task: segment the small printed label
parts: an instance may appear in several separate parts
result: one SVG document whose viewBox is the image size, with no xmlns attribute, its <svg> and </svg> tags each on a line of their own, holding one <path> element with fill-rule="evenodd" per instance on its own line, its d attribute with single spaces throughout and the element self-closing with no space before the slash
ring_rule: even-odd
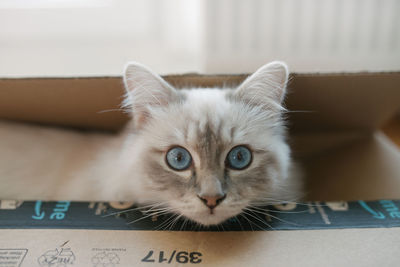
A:
<svg viewBox="0 0 400 267">
<path fill-rule="evenodd" d="M 91 261 L 93 267 L 101 267 L 105 266 L 110 267 L 115 267 L 119 265 L 120 261 L 121 253 L 125 253 L 127 249 L 123 248 L 93 248 L 92 250 L 95 254 L 92 256 Z"/>
<path fill-rule="evenodd" d="M 120 259 L 117 253 L 113 252 L 99 252 L 92 257 L 91 261 L 94 267 L 101 266 L 108 266 L 113 267 L 119 264 L 120 263 Z"/>
<path fill-rule="evenodd" d="M 38 262 L 40 266 L 44 266 L 48 267 L 53 266 L 66 266 L 73 265 L 76 259 L 74 254 L 71 250 L 70 248 L 55 248 L 57 249 L 47 251 L 38 258 Z"/>
<path fill-rule="evenodd" d="M 145 257 L 141 260 L 142 262 L 151 263 L 165 263 L 169 264 L 173 263 L 188 264 L 198 264 L 202 262 L 202 253 L 198 252 L 178 251 L 175 250 L 171 252 L 160 251 L 158 252 L 151 250 L 150 250 Z"/>
<path fill-rule="evenodd" d="M 23 261 L 28 251 L 28 249 L 0 249 L 0 267 L 19 267 Z"/>
</svg>

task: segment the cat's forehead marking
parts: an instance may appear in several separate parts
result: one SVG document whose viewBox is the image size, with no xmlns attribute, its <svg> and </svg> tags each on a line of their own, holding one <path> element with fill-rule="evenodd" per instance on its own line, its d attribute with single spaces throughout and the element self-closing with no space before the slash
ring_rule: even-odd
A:
<svg viewBox="0 0 400 267">
<path fill-rule="evenodd" d="M 224 147 L 224 141 L 220 137 L 217 129 L 213 129 L 209 122 L 204 129 L 199 129 L 198 134 L 198 142 L 195 147 L 195 148 L 200 156 L 201 160 L 200 164 L 200 168 L 215 168 L 219 167 L 220 159 L 220 155 Z"/>
<path fill-rule="evenodd" d="M 221 153 L 226 149 L 227 143 L 231 142 L 232 136 L 229 136 L 234 133 L 231 128 L 226 122 L 227 118 L 227 113 L 230 108 L 230 104 L 226 99 L 224 90 L 209 89 L 199 90 L 185 90 L 187 95 L 185 104 L 189 113 L 188 116 L 185 138 L 186 138 L 185 142 L 189 144 L 195 151 L 198 156 L 200 169 L 213 169 L 220 168 L 220 163 Z"/>
<path fill-rule="evenodd" d="M 187 126 L 185 129 L 185 138 L 184 143 L 188 145 L 188 147 L 194 151 L 195 153 L 194 157 L 197 162 L 197 167 L 202 168 L 209 168 L 218 167 L 220 162 L 219 158 L 222 152 L 226 146 L 226 140 L 221 135 L 222 128 L 224 124 L 222 120 L 218 123 L 212 122 L 208 119 L 201 121 L 195 120 L 191 120 L 187 122 Z"/>
</svg>

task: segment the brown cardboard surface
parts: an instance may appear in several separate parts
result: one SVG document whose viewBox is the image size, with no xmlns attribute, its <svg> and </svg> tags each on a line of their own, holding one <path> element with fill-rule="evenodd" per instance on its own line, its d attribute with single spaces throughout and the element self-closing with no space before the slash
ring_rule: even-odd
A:
<svg viewBox="0 0 400 267">
<path fill-rule="evenodd" d="M 400 150 L 385 135 L 380 132 L 363 136 L 350 142 L 346 142 L 326 150 L 307 158 L 303 158 L 306 177 L 306 189 L 308 192 L 307 198 L 314 200 L 356 200 L 363 199 L 367 200 L 391 198 L 396 199 L 400 199 Z"/>
<path fill-rule="evenodd" d="M 383 128 L 382 129 L 387 136 L 399 147 L 400 147 L 400 111 L 398 114 L 385 124 Z"/>
<path fill-rule="evenodd" d="M 0 118 L 64 126 L 68 126 L 84 128 L 105 129 L 119 129 L 129 117 L 118 111 L 108 111 L 114 109 L 118 109 L 119 105 L 122 100 L 123 90 L 121 78 L 93 78 L 64 79 L 50 78 L 48 79 L 0 79 Z"/>
<path fill-rule="evenodd" d="M 400 108 L 400 73 L 358 73 L 352 74 L 292 74 L 288 92 L 287 105 L 289 111 L 290 128 L 295 131 L 338 130 L 369 130 L 378 128 Z M 111 78 L 52 78 L 0 79 L 0 118 L 12 119 L 58 125 L 86 128 L 115 130 L 120 128 L 127 119 L 127 115 L 118 110 L 124 92 L 121 77 Z M 164 78 L 177 87 L 190 86 L 206 86 L 210 87 L 235 85 L 244 79 L 247 75 L 203 75 L 190 74 L 186 75 L 171 75 Z"/>
<path fill-rule="evenodd" d="M 44 261 L 43 255 L 47 252 L 53 255 L 53 260 L 62 259 L 69 255 L 69 259 L 72 263 L 64 266 L 95 266 L 98 256 L 105 252 L 118 256 L 118 264 L 109 266 L 242 266 L 350 266 L 398 266 L 400 251 L 400 228 L 394 228 L 384 229 L 377 228 L 371 229 L 312 230 L 308 231 L 278 231 L 256 232 L 170 232 L 83 230 L 0 230 L 0 251 L 6 249 L 28 249 L 22 262 L 22 266 L 51 266 L 39 263 Z M 177 263 L 176 253 L 170 264 L 167 263 L 174 250 L 177 252 L 200 253 L 201 264 L 191 263 L 181 264 Z M 147 259 L 156 261 L 154 263 L 142 261 L 150 251 L 154 253 Z M 64 256 L 56 256 L 55 249 L 65 249 Z M 158 264 L 160 251 L 167 260 Z"/>
</svg>

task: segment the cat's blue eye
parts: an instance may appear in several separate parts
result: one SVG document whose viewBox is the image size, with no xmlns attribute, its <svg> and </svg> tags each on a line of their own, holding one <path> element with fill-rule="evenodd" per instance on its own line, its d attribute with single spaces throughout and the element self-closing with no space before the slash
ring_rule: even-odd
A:
<svg viewBox="0 0 400 267">
<path fill-rule="evenodd" d="M 186 169 L 190 167 L 192 160 L 192 158 L 190 154 L 187 150 L 182 147 L 174 147 L 169 150 L 166 155 L 166 161 L 169 167 L 175 170 L 181 171 Z"/>
<path fill-rule="evenodd" d="M 248 147 L 241 145 L 233 148 L 231 150 L 228 154 L 226 160 L 226 165 L 230 168 L 237 170 L 241 170 L 246 168 L 251 164 L 252 160 L 252 153 Z"/>
</svg>

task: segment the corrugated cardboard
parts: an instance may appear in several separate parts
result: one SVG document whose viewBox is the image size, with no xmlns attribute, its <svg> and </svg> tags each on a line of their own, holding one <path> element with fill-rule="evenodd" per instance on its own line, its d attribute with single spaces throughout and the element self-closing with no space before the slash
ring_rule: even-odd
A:
<svg viewBox="0 0 400 267">
<path fill-rule="evenodd" d="M 224 266 L 249 266 L 253 267 L 276 266 L 364 266 L 398 266 L 400 250 L 399 245 L 400 228 L 376 228 L 372 229 L 313 230 L 309 231 L 277 231 L 255 232 L 221 232 L 217 233 L 203 232 L 128 231 L 84 230 L 10 230 L 1 232 L 2 239 L 8 240 L 7 244 L 8 248 L 16 248 L 26 255 L 21 266 L 58 266 L 44 263 L 44 257 L 48 255 L 54 255 L 50 260 L 56 261 L 64 260 L 67 264 L 59 266 L 106 266 L 98 263 L 113 263 L 107 266 L 209 266 L 213 267 Z M 200 253 L 201 263 L 178 263 L 175 258 L 168 264 L 170 257 L 174 251 L 187 255 L 194 252 Z M 159 264 L 160 252 L 163 252 L 162 259 L 168 259 Z M 142 261 L 152 252 L 148 260 L 154 260 L 151 262 Z M 118 255 L 118 260 L 113 261 L 114 255 Z M 104 252 L 113 254 L 105 257 Z M 99 256 L 104 259 L 98 261 Z"/>
<path fill-rule="evenodd" d="M 181 251 L 202 253 L 201 265 L 208 266 L 373 266 L 400 266 L 400 228 L 366 229 L 349 229 L 248 232 L 161 232 L 94 230 L 0 230 L 0 248 L 9 250 L 1 254 L 24 258 L 22 266 L 50 266 L 46 260 L 51 255 L 63 260 L 66 266 L 102 266 L 99 257 L 116 260 L 114 254 L 118 254 L 119 262 L 109 266 L 124 266 L 179 265 L 175 254 L 172 261 L 158 261 Z M 294 155 L 303 163 L 307 179 L 307 198 L 315 200 L 400 199 L 400 150 L 377 129 L 400 109 L 400 73 L 360 73 L 356 74 L 292 74 L 287 102 L 289 126 Z M 123 90 L 121 78 L 58 78 L 31 79 L 0 79 L 0 118 L 54 125 L 100 130 L 119 130 L 127 120 L 127 115 L 118 110 Z M 220 76 L 206 76 L 191 74 L 167 76 L 167 80 L 174 85 L 209 86 L 238 84 L 246 75 Z M 152 250 L 154 262 L 142 261 Z M 180 265 L 192 265 L 201 264 L 187 262 Z M 13 255 L 11 249 L 17 249 Z"/>
<path fill-rule="evenodd" d="M 270 219 L 261 216 L 246 225 L 246 220 L 242 220 L 239 228 L 232 222 L 225 223 L 224 226 L 198 229 L 195 225 L 175 224 L 170 231 L 153 231 L 157 229 L 168 228 L 168 215 L 153 218 L 143 217 L 140 210 L 136 210 L 131 213 L 119 213 L 133 203 L 108 203 L 100 202 L 82 203 L 64 201 L 54 202 L 28 202 L 4 201 L 0 202 L 0 215 L 8 214 L 7 218 L 0 219 L 0 266 L 7 266 L 5 262 L 12 263 L 8 266 L 18 266 L 19 262 L 24 266 L 56 266 L 59 262 L 67 266 L 160 266 L 164 265 L 239 266 L 246 264 L 252 266 L 375 266 L 383 263 L 387 266 L 397 266 L 398 262 L 400 225 L 399 201 L 382 200 L 369 202 L 318 202 L 299 205 L 272 206 Z M 138 218 L 143 219 L 134 224 L 126 223 Z M 289 213 L 282 213 L 282 209 L 293 211 Z"/>
</svg>

